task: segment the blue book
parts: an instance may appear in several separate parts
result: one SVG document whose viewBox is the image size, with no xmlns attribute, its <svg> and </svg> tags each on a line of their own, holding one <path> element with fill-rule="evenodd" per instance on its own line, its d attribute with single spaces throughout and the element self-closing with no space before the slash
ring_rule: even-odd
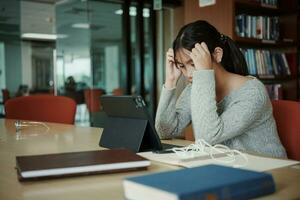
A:
<svg viewBox="0 0 300 200">
<path fill-rule="evenodd" d="M 200 166 L 202 167 L 189 168 L 140 176 L 134 177 L 126 178 L 123 183 L 126 199 L 135 200 L 180 200 L 223 199 L 229 200 L 232 199 L 249 199 L 272 193 L 275 191 L 275 186 L 274 181 L 271 175 L 266 173 L 215 165 Z"/>
</svg>

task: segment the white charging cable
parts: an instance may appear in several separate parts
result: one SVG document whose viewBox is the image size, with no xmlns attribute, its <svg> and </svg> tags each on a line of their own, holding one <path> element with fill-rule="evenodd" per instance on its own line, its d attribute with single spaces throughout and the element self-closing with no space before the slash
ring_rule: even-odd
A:
<svg viewBox="0 0 300 200">
<path fill-rule="evenodd" d="M 16 132 L 20 131 L 22 127 L 40 126 L 42 126 L 46 128 L 46 132 L 48 132 L 50 130 L 49 126 L 45 123 L 41 122 L 29 121 L 22 121 L 19 120 L 15 121 Z"/>
<path fill-rule="evenodd" d="M 202 139 L 198 139 L 200 140 L 196 140 L 194 144 L 191 144 L 185 147 L 178 147 L 172 148 L 173 151 L 180 159 L 185 160 L 196 158 L 204 155 L 209 155 L 213 160 L 217 162 L 230 164 L 231 162 L 233 167 L 242 167 L 247 165 L 248 163 L 248 157 L 243 153 L 239 151 L 234 149 L 230 149 L 230 148 L 224 145 L 219 144 L 213 145 L 211 145 L 204 140 Z M 239 155 L 243 160 L 242 164 L 237 164 L 238 158 Z"/>
</svg>

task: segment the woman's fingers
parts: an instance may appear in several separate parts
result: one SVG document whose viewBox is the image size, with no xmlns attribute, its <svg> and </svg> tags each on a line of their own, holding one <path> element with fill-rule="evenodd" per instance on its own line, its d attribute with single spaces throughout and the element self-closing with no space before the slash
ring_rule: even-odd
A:
<svg viewBox="0 0 300 200">
<path fill-rule="evenodd" d="M 167 56 L 174 57 L 174 55 L 168 52 L 167 55 Z"/>
<path fill-rule="evenodd" d="M 167 56 L 167 60 L 170 61 L 175 62 L 174 59 L 175 58 L 171 56 Z"/>
<path fill-rule="evenodd" d="M 196 55 L 201 53 L 201 49 L 198 49 L 198 42 L 197 44 L 196 42 L 195 47 L 190 51 Z"/>
<path fill-rule="evenodd" d="M 196 43 L 195 45 L 195 49 L 197 49 L 199 53 L 202 53 L 204 51 L 199 43 Z"/>
<path fill-rule="evenodd" d="M 169 48 L 167 52 L 167 55 L 172 56 L 174 56 L 174 52 L 173 49 Z"/>
<path fill-rule="evenodd" d="M 199 54 L 204 55 L 208 53 L 209 53 L 208 49 L 205 43 L 203 41 L 201 44 L 197 43 L 195 44 L 195 48 L 193 48 L 199 52 Z M 205 46 L 203 46 L 204 43 Z"/>
<path fill-rule="evenodd" d="M 198 42 L 192 50 L 190 54 L 191 59 L 192 59 L 196 69 L 209 69 L 212 67 L 211 64 L 211 57 L 207 46 L 203 41 L 200 45 Z"/>
<path fill-rule="evenodd" d="M 205 52 L 209 54 L 210 54 L 209 50 L 205 42 L 202 42 L 200 45 Z"/>
<path fill-rule="evenodd" d="M 172 48 L 169 48 L 166 54 L 167 55 L 167 59 L 169 63 L 170 62 L 174 63 L 175 62 L 174 59 L 174 52 Z"/>
</svg>

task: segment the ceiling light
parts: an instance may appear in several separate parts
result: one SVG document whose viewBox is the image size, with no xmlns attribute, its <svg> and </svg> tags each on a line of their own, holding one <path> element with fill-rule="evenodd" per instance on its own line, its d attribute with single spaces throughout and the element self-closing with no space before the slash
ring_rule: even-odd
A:
<svg viewBox="0 0 300 200">
<path fill-rule="evenodd" d="M 150 17 L 150 9 L 148 8 L 143 8 L 143 17 L 148 18 Z"/>
<path fill-rule="evenodd" d="M 74 28 L 89 29 L 90 28 L 90 24 L 88 23 L 74 23 L 76 24 L 72 24 L 73 29 Z"/>
<path fill-rule="evenodd" d="M 121 9 L 119 9 L 115 11 L 115 14 L 120 15 L 124 14 L 123 13 L 123 10 Z"/>
<path fill-rule="evenodd" d="M 130 7 L 129 11 L 129 15 L 134 17 L 138 14 L 137 13 L 136 7 Z M 147 18 L 150 17 L 150 9 L 148 8 L 143 8 L 143 17 Z M 120 15 L 124 14 L 123 13 L 123 10 L 121 9 L 119 9 L 115 11 L 115 14 Z"/>
<path fill-rule="evenodd" d="M 28 39 L 45 40 L 56 40 L 57 38 L 61 39 L 69 37 L 67 36 L 69 35 L 57 34 L 50 34 L 34 33 L 23 33 L 21 36 L 22 39 Z"/>
<path fill-rule="evenodd" d="M 137 15 L 137 11 L 136 7 L 132 7 L 132 5 L 129 10 L 129 15 L 132 16 L 136 16 Z"/>
</svg>

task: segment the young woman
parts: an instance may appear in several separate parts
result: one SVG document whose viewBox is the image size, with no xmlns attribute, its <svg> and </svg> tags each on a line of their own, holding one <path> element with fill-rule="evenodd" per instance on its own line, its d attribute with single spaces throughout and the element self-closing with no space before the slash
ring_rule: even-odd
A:
<svg viewBox="0 0 300 200">
<path fill-rule="evenodd" d="M 247 66 L 244 57 L 238 48 L 230 38 L 218 32 L 215 27 L 206 22 L 201 20 L 189 24 L 182 27 L 173 43 L 173 49 L 169 49 L 166 55 L 166 79 L 162 91 L 156 115 L 156 129 L 161 138 L 164 139 L 183 136 L 183 130 L 188 124 L 192 122 L 194 135 L 195 139 L 202 139 L 211 144 L 223 144 L 231 148 L 250 152 L 254 152 L 275 157 L 286 157 L 286 153 L 279 139 L 274 118 L 272 114 L 272 106 L 265 88 L 263 84 L 255 78 L 250 76 L 243 76 L 247 74 Z M 178 99 L 176 99 L 175 90 L 177 82 L 182 73 L 189 82 Z"/>
</svg>

